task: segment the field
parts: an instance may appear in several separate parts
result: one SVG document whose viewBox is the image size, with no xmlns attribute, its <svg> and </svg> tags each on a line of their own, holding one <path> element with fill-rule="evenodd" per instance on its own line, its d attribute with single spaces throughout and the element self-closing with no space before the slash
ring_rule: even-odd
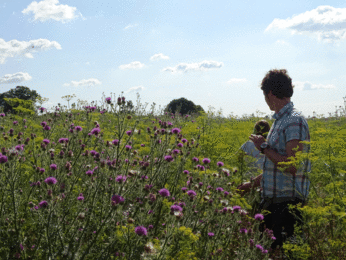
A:
<svg viewBox="0 0 346 260">
<path fill-rule="evenodd" d="M 7 259 L 269 259 L 270 255 L 269 248 L 273 238 L 269 229 L 263 235 L 257 230 L 263 216 L 256 209 L 260 199 L 258 189 L 242 197 L 235 191 L 238 185 L 259 174 L 258 170 L 248 167 L 251 160 L 239 151 L 240 146 L 247 141 L 259 116 L 238 121 L 234 118 L 221 118 L 212 113 L 182 116 L 178 114 L 162 113 L 156 116 L 153 109 L 147 113 L 138 104 L 133 114 L 121 109 L 125 102 L 125 98 L 118 100 L 106 99 L 102 107 L 90 106 L 66 111 L 62 109 L 38 116 L 0 114 L 0 127 L 2 131 L 0 165 L 0 259 Z M 305 224 L 302 230 L 296 230 L 296 240 L 284 245 L 285 254 L 293 259 L 346 259 L 346 174 L 346 117 L 308 119 L 311 138 L 311 154 L 298 154 L 296 164 L 308 155 L 312 163 L 310 192 L 308 204 L 302 208 Z"/>
</svg>

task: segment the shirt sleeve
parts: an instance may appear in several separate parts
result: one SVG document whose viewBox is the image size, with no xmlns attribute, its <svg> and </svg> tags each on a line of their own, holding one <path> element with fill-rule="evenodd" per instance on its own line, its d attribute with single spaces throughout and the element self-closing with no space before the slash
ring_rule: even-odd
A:
<svg viewBox="0 0 346 260">
<path fill-rule="evenodd" d="M 286 143 L 292 140 L 298 139 L 299 140 L 303 141 L 308 140 L 310 139 L 309 134 L 309 130 L 308 125 L 305 119 L 300 116 L 292 116 L 289 120 L 288 124 L 287 125 L 284 129 L 284 133 L 286 138 Z"/>
</svg>

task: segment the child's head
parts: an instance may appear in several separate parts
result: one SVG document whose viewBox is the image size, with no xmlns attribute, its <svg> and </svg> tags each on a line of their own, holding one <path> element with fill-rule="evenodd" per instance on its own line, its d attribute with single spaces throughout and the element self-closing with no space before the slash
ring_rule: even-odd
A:
<svg viewBox="0 0 346 260">
<path fill-rule="evenodd" d="M 270 127 L 269 123 L 265 120 L 261 120 L 257 122 L 256 123 L 254 129 L 254 134 L 257 135 L 261 135 L 266 138 L 268 133 L 270 129 Z"/>
</svg>

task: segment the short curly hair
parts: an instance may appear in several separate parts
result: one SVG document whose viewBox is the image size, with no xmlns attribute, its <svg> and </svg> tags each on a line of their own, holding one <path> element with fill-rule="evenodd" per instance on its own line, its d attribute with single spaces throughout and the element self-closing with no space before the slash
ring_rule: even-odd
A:
<svg viewBox="0 0 346 260">
<path fill-rule="evenodd" d="M 254 129 L 254 134 L 259 135 L 261 135 L 266 138 L 270 129 L 270 127 L 269 123 L 265 120 L 260 120 L 256 122 Z"/>
<path fill-rule="evenodd" d="M 294 86 L 292 84 L 292 80 L 289 76 L 286 69 L 276 70 L 278 69 L 274 69 L 267 72 L 261 83 L 261 88 L 267 96 L 272 90 L 272 94 L 276 96 L 277 98 L 282 99 L 286 98 L 286 97 L 290 98 L 293 94 L 293 90 Z"/>
</svg>

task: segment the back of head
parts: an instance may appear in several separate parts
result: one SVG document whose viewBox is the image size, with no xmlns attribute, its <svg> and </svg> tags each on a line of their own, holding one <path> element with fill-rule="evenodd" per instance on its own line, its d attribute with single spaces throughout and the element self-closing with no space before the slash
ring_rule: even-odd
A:
<svg viewBox="0 0 346 260">
<path fill-rule="evenodd" d="M 293 93 L 293 89 L 292 80 L 289 76 L 287 72 L 287 70 L 283 69 L 279 70 L 276 69 L 268 71 L 262 81 L 261 86 L 261 88 L 267 96 L 271 90 L 272 94 L 276 96 L 277 98 L 281 99 L 288 98 L 292 97 Z"/>
<path fill-rule="evenodd" d="M 270 129 L 270 127 L 269 123 L 265 120 L 258 120 L 260 121 L 256 122 L 254 129 L 254 134 L 257 135 L 261 135 L 266 138 L 268 133 Z"/>
</svg>

